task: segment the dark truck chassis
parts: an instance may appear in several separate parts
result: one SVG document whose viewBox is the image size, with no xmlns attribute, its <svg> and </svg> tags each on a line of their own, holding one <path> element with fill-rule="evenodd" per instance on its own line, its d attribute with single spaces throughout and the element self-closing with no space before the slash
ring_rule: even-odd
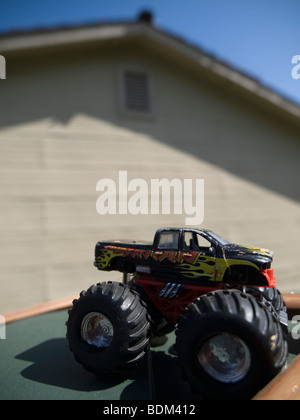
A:
<svg viewBox="0 0 300 420">
<path fill-rule="evenodd" d="M 249 398 L 281 370 L 285 365 L 287 357 L 287 317 L 285 305 L 280 293 L 276 288 L 276 282 L 271 265 L 273 255 L 268 250 L 231 244 L 210 230 L 181 228 L 166 228 L 157 230 L 152 244 L 119 242 L 97 242 L 95 249 L 95 266 L 100 270 L 106 271 L 117 270 L 124 273 L 125 280 L 131 273 L 131 278 L 127 283 L 107 282 L 96 284 L 80 294 L 80 298 L 74 301 L 67 325 L 67 338 L 75 357 L 86 369 L 99 374 L 128 375 L 140 364 L 149 348 L 151 337 L 162 335 L 176 329 L 176 349 L 181 367 L 193 390 L 209 398 Z"/>
</svg>

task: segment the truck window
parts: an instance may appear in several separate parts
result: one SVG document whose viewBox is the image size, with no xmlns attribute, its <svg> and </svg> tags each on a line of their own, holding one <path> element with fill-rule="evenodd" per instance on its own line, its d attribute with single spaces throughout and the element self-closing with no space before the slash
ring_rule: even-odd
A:
<svg viewBox="0 0 300 420">
<path fill-rule="evenodd" d="M 178 249 L 179 235 L 179 231 L 164 231 L 166 232 L 161 232 L 158 243 L 157 248 L 164 249 Z"/>
<path fill-rule="evenodd" d="M 184 249 L 187 250 L 194 250 L 195 241 L 194 240 L 194 236 L 193 232 L 190 232 L 188 231 L 184 233 Z"/>
<path fill-rule="evenodd" d="M 184 249 L 190 251 L 205 251 L 209 249 L 211 247 L 211 243 L 205 238 L 199 234 L 192 232 L 188 231 L 184 233 Z"/>
<path fill-rule="evenodd" d="M 209 249 L 211 247 L 211 243 L 205 238 L 199 234 L 196 235 L 197 244 L 199 248 L 199 249 L 203 250 L 204 249 Z"/>
</svg>

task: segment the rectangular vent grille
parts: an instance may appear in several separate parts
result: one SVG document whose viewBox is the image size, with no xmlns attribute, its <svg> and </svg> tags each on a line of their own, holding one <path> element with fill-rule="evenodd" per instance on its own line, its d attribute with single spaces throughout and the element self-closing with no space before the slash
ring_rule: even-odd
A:
<svg viewBox="0 0 300 420">
<path fill-rule="evenodd" d="M 140 112 L 147 113 L 151 111 L 150 97 L 149 86 L 149 79 L 146 73 L 131 71 L 126 71 L 124 74 L 124 88 L 125 110 L 133 112 Z"/>
</svg>

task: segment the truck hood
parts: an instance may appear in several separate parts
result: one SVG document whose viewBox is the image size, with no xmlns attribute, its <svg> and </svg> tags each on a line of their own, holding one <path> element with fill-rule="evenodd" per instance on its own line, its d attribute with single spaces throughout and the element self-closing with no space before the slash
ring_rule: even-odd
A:
<svg viewBox="0 0 300 420">
<path fill-rule="evenodd" d="M 273 260 L 273 252 L 267 249 L 262 248 L 245 246 L 241 245 L 234 244 L 230 244 L 230 245 L 225 246 L 226 250 L 226 254 L 227 258 L 228 256 L 232 258 L 248 258 L 252 260 L 257 260 L 257 259 L 261 261 L 264 260 L 267 262 L 272 262 Z"/>
</svg>

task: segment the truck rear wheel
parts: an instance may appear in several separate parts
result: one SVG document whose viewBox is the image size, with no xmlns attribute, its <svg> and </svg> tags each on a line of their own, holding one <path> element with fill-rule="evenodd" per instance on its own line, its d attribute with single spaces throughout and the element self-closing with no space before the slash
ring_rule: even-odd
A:
<svg viewBox="0 0 300 420">
<path fill-rule="evenodd" d="M 70 349 L 74 354 L 75 358 L 85 369 L 97 374 L 127 375 L 139 365 L 149 347 L 150 323 L 146 309 L 138 294 L 133 292 L 124 283 L 108 282 L 92 286 L 86 291 L 81 292 L 79 299 L 73 301 L 73 307 L 69 312 L 69 317 L 67 323 L 67 337 Z"/>
<path fill-rule="evenodd" d="M 221 290 L 202 296 L 188 306 L 178 324 L 176 346 L 180 364 L 185 378 L 189 381 L 193 390 L 210 399 L 247 399 L 252 397 L 278 373 L 284 367 L 287 357 L 287 343 L 280 323 L 264 305 L 258 303 L 254 297 L 235 290 Z"/>
</svg>

